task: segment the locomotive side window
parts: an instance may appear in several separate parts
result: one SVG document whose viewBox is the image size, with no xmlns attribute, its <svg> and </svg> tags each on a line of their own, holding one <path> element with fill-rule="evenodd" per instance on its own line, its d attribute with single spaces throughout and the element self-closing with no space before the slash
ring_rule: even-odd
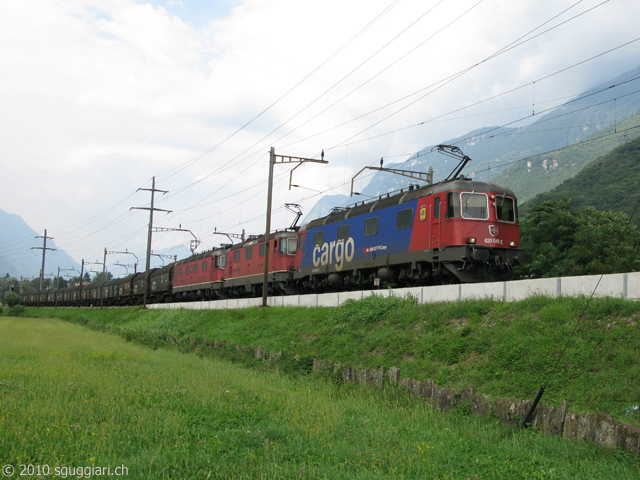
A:
<svg viewBox="0 0 640 480">
<path fill-rule="evenodd" d="M 192 267 L 192 273 L 197 273 L 198 271 L 198 266 L 196 262 Z"/>
<path fill-rule="evenodd" d="M 188 275 L 189 273 L 189 266 L 187 266 L 189 265 L 185 266 L 185 275 Z"/>
<path fill-rule="evenodd" d="M 179 267 L 178 272 L 178 276 L 182 276 L 182 267 Z"/>
<path fill-rule="evenodd" d="M 365 233 L 364 231 L 365 236 L 372 236 L 377 234 L 378 232 L 378 217 L 374 217 L 369 219 L 365 220 Z"/>
<path fill-rule="evenodd" d="M 265 255 L 265 243 L 263 243 L 259 245 L 259 255 L 260 257 L 264 257 Z"/>
<path fill-rule="evenodd" d="M 207 269 L 207 262 L 205 261 L 203 261 L 202 266 L 202 272 L 205 272 Z"/>
<path fill-rule="evenodd" d="M 287 241 L 287 249 L 288 249 L 287 253 L 291 255 L 295 254 L 297 250 L 297 242 L 295 238 L 289 238 Z"/>
<path fill-rule="evenodd" d="M 219 264 L 222 269 L 226 268 L 227 260 L 227 256 L 225 255 L 221 255 L 219 258 Z"/>
<path fill-rule="evenodd" d="M 319 231 L 314 234 L 313 245 L 316 246 L 322 246 L 324 242 L 324 231 Z"/>
<path fill-rule="evenodd" d="M 298 237 L 298 250 L 303 251 L 304 238 L 304 234 L 302 233 L 300 233 Z"/>
<path fill-rule="evenodd" d="M 239 262 L 240 260 L 240 251 L 238 250 L 237 249 L 234 253 L 234 262 Z"/>
<path fill-rule="evenodd" d="M 488 219 L 488 198 L 486 194 L 483 194 L 471 192 L 472 193 L 461 193 L 461 212 L 463 218 L 484 219 L 484 220 Z"/>
<path fill-rule="evenodd" d="M 410 209 L 405 209 L 397 212 L 396 217 L 396 226 L 397 230 L 409 228 L 413 225 L 413 208 L 408 208 Z"/>
<path fill-rule="evenodd" d="M 245 251 L 245 259 L 248 260 L 252 259 L 253 247 L 248 247 Z"/>
<path fill-rule="evenodd" d="M 516 221 L 516 206 L 514 198 L 503 196 L 497 196 L 495 200 L 496 214 L 497 220 L 512 223 Z"/>
<path fill-rule="evenodd" d="M 456 218 L 460 216 L 460 197 L 458 192 L 449 192 L 447 195 L 447 218 Z"/>
<path fill-rule="evenodd" d="M 282 238 L 284 239 L 280 239 L 279 243 L 280 245 L 279 253 L 282 254 L 286 254 L 287 247 L 287 243 L 286 239 Z"/>
<path fill-rule="evenodd" d="M 349 225 L 342 225 L 337 228 L 337 241 L 344 240 L 342 241 L 347 241 L 349 237 Z"/>
<path fill-rule="evenodd" d="M 439 219 L 440 217 L 441 198 L 440 197 L 436 197 L 434 200 L 434 219 Z"/>
<path fill-rule="evenodd" d="M 214 265 L 213 263 L 214 268 L 220 268 L 220 256 L 215 256 L 214 259 Z"/>
</svg>

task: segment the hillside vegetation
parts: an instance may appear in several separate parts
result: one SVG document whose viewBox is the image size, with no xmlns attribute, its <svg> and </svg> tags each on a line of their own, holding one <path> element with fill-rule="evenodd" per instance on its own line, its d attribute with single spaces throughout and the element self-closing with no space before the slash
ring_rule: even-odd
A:
<svg viewBox="0 0 640 480">
<path fill-rule="evenodd" d="M 533 207 L 546 201 L 559 201 L 569 197 L 573 208 L 593 207 L 601 211 L 611 210 L 631 215 L 640 197 L 640 139 L 635 139 L 624 144 L 589 164 L 574 177 L 566 180 L 561 184 L 552 190 L 538 195 L 521 206 L 520 212 L 525 215 L 529 213 Z M 635 225 L 640 226 L 640 214 L 636 214 L 632 219 Z"/>
<path fill-rule="evenodd" d="M 439 386 L 459 389 L 474 384 L 479 394 L 531 399 L 542 385 L 547 386 L 543 403 L 555 406 L 566 400 L 575 412 L 606 412 L 626 423 L 640 424 L 640 418 L 625 415 L 625 409 L 640 403 L 637 387 L 640 383 L 640 303 L 613 299 L 594 299 L 578 324 L 587 299 L 552 299 L 539 297 L 516 303 L 506 303 L 489 300 L 419 305 L 411 298 L 382 298 L 373 296 L 360 301 L 350 301 L 337 308 L 282 308 L 229 310 L 225 311 L 144 310 L 137 308 L 102 310 L 65 309 L 28 309 L 28 315 L 58 317 L 122 336 L 153 347 L 170 347 L 250 363 L 264 364 L 253 358 L 253 349 L 261 347 L 269 352 L 284 351 L 278 366 L 288 372 L 309 372 L 314 358 L 359 368 L 399 366 L 402 377 L 434 380 Z M 213 347 L 213 341 L 226 345 Z M 235 346 L 250 347 L 244 351 Z"/>
<path fill-rule="evenodd" d="M 525 152 L 520 157 L 529 157 L 518 161 L 512 166 L 504 170 L 490 181 L 497 184 L 509 186 L 517 195 L 521 204 L 544 192 L 548 192 L 569 179 L 579 174 L 581 170 L 600 158 L 606 156 L 617 148 L 622 147 L 630 141 L 636 139 L 640 134 L 640 114 L 636 114 L 612 126 L 608 126 L 597 131 L 579 143 L 544 154 L 538 151 Z"/>
</svg>

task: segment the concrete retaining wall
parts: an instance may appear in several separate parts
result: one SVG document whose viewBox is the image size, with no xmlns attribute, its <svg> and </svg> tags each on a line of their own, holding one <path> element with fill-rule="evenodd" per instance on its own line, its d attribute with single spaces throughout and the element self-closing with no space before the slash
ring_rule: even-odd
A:
<svg viewBox="0 0 640 480">
<path fill-rule="evenodd" d="M 267 303 L 271 306 L 332 307 L 340 305 L 350 299 L 358 300 L 373 294 L 386 297 L 392 295 L 403 297 L 411 294 L 421 303 L 451 302 L 455 301 L 490 298 L 500 301 L 518 301 L 537 295 L 552 297 L 567 296 L 590 296 L 596 287 L 595 296 L 602 297 L 606 296 L 631 300 L 640 300 L 640 272 L 633 273 L 539 279 L 501 282 L 393 289 L 303 295 L 283 297 L 270 297 Z M 233 309 L 261 306 L 261 298 L 250 299 L 233 299 L 214 301 L 169 303 L 149 305 L 149 308 L 166 309 Z"/>
</svg>

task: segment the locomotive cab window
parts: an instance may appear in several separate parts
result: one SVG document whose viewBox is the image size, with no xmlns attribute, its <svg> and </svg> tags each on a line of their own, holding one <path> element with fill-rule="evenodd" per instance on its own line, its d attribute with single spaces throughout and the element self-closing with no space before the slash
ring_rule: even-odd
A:
<svg viewBox="0 0 640 480">
<path fill-rule="evenodd" d="M 302 233 L 301 232 L 298 236 L 298 250 L 303 251 L 304 238 L 304 234 Z"/>
<path fill-rule="evenodd" d="M 282 254 L 286 254 L 287 252 L 287 240 L 283 238 L 279 240 L 280 246 L 279 253 Z"/>
<path fill-rule="evenodd" d="M 496 196 L 495 201 L 496 212 L 496 216 L 497 220 L 505 222 L 509 222 L 514 223 L 516 220 L 516 204 L 514 199 L 503 195 L 504 196 Z"/>
<path fill-rule="evenodd" d="M 447 218 L 456 218 L 460 217 L 460 196 L 458 192 L 449 192 L 447 195 Z"/>
<path fill-rule="evenodd" d="M 441 199 L 440 197 L 436 197 L 434 200 L 434 219 L 439 219 L 440 217 L 441 203 Z"/>
<path fill-rule="evenodd" d="M 324 231 L 319 231 L 314 234 L 313 243 L 314 247 L 317 246 L 322 246 L 324 242 Z"/>
<path fill-rule="evenodd" d="M 401 229 L 405 229 L 411 227 L 413 223 L 413 208 L 408 208 L 410 209 L 406 209 L 398 211 L 396 215 L 396 229 L 400 230 Z"/>
<path fill-rule="evenodd" d="M 378 217 L 374 217 L 369 219 L 365 220 L 365 224 L 364 233 L 365 236 L 372 236 L 377 234 L 378 232 Z"/>
<path fill-rule="evenodd" d="M 222 269 L 226 268 L 227 260 L 227 256 L 225 255 L 221 255 L 219 258 L 219 265 Z"/>
<path fill-rule="evenodd" d="M 488 220 L 488 199 L 487 195 L 483 193 L 466 192 L 461 194 L 461 212 L 463 218 L 477 219 Z"/>
</svg>

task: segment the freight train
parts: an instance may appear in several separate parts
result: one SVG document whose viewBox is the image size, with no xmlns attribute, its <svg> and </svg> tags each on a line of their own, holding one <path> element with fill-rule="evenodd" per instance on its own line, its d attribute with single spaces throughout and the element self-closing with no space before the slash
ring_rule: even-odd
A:
<svg viewBox="0 0 640 480">
<path fill-rule="evenodd" d="M 250 237 L 235 245 L 224 245 L 148 272 L 148 303 L 178 302 L 262 296 L 265 255 L 269 255 L 268 296 L 409 286 L 510 280 L 515 266 L 531 262 L 531 255 L 521 250 L 516 197 L 510 188 L 457 176 L 453 179 L 420 187 L 412 187 L 346 208 L 336 208 L 327 216 L 313 220 L 301 227 L 293 227 L 273 234 L 267 246 L 263 235 Z M 102 283 L 21 294 L 23 305 L 95 306 L 103 304 L 107 306 L 137 305 L 143 302 L 147 272 L 142 272 Z"/>
</svg>

